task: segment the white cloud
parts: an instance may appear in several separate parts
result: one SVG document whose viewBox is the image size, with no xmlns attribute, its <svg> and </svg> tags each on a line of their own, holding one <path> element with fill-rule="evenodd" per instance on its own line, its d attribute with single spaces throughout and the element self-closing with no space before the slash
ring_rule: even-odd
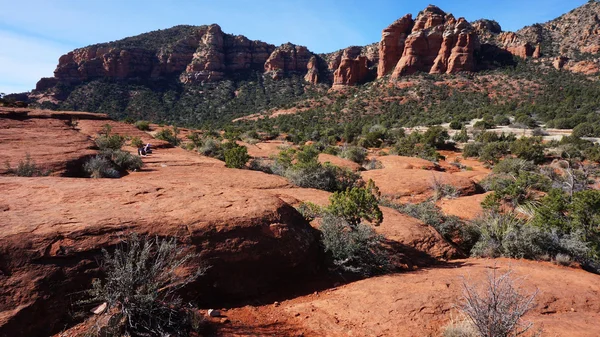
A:
<svg viewBox="0 0 600 337">
<path fill-rule="evenodd" d="M 4 46 L 0 51 L 0 92 L 9 93 L 26 91 L 34 88 L 36 83 L 40 78 L 53 76 L 53 72 L 58 62 L 59 57 L 73 48 L 42 39 L 29 37 L 24 35 L 0 30 L 0 45 Z"/>
</svg>

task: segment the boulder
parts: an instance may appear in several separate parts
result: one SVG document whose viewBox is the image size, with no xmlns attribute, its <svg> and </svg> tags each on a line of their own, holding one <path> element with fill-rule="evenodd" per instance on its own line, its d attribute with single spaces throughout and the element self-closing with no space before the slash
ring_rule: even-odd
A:
<svg viewBox="0 0 600 337">
<path fill-rule="evenodd" d="M 379 188 L 382 195 L 401 200 L 401 201 L 418 202 L 422 201 L 434 195 L 434 188 L 435 184 L 445 184 L 453 186 L 462 195 L 468 195 L 472 194 L 477 190 L 475 184 L 470 179 L 447 173 L 427 170 L 411 169 L 396 169 L 383 166 L 385 168 L 378 170 L 366 171 L 361 173 L 364 180 L 372 179 Z"/>
<path fill-rule="evenodd" d="M 356 172 L 362 170 L 362 166 L 357 163 L 350 160 L 329 154 L 321 153 L 318 157 L 318 161 L 323 164 L 325 163 L 329 163 L 336 166 L 350 170 Z"/>
</svg>

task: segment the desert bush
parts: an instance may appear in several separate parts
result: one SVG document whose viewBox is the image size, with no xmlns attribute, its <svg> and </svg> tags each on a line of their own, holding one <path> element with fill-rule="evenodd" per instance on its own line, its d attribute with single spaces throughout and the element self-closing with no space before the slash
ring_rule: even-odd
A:
<svg viewBox="0 0 600 337">
<path fill-rule="evenodd" d="M 522 159 L 516 158 L 506 158 L 498 163 L 494 166 L 493 171 L 496 174 L 505 174 L 518 175 L 522 171 L 536 172 L 537 168 L 533 163 Z"/>
<path fill-rule="evenodd" d="M 314 146 L 304 146 L 301 150 L 287 149 L 280 152 L 274 159 L 271 171 L 276 174 L 286 177 L 291 182 L 300 187 L 321 189 L 332 192 L 339 191 L 344 191 L 349 188 L 362 186 L 364 183 L 358 173 L 326 163 L 322 164 L 318 162 L 319 151 Z"/>
<path fill-rule="evenodd" d="M 505 115 L 498 115 L 494 117 L 494 123 L 497 125 L 506 126 L 510 125 L 510 118 Z"/>
<path fill-rule="evenodd" d="M 254 158 L 249 161 L 249 169 L 255 171 L 260 171 L 269 174 L 273 174 L 272 167 L 272 162 L 264 159 L 262 158 Z"/>
<path fill-rule="evenodd" d="M 449 127 L 450 129 L 455 130 L 461 130 L 463 128 L 463 124 L 459 121 L 455 121 L 457 120 L 450 122 Z"/>
<path fill-rule="evenodd" d="M 478 120 L 475 124 L 474 122 L 473 128 L 477 130 L 485 130 L 494 128 L 494 126 L 491 122 L 483 120 L 479 121 Z"/>
<path fill-rule="evenodd" d="M 469 143 L 464 146 L 463 152 L 463 156 L 466 158 L 475 157 L 479 157 L 481 151 L 484 145 L 481 143 Z"/>
<path fill-rule="evenodd" d="M 455 187 L 451 185 L 445 184 L 440 180 L 433 176 L 432 183 L 432 188 L 434 192 L 434 197 L 433 195 L 434 202 L 443 198 L 455 198 L 459 196 L 460 192 Z"/>
<path fill-rule="evenodd" d="M 453 136 L 452 140 L 458 143 L 466 143 L 468 142 L 470 138 L 468 134 L 467 129 L 463 127 L 464 128 L 461 128 L 459 132 L 458 132 Z"/>
<path fill-rule="evenodd" d="M 103 134 L 96 138 L 95 142 L 97 146 L 100 150 L 120 150 L 125 143 L 126 139 L 123 136 L 115 134 L 114 135 L 108 134 Z"/>
<path fill-rule="evenodd" d="M 364 169 L 367 170 L 373 170 L 382 169 L 383 167 L 382 163 L 375 158 L 372 158 L 366 162 L 363 166 Z"/>
<path fill-rule="evenodd" d="M 442 333 L 442 337 L 480 337 L 480 336 L 474 324 L 470 320 L 465 318 L 461 320 L 452 321 L 444 327 L 444 329 Z"/>
<path fill-rule="evenodd" d="M 134 126 L 140 130 L 145 131 L 150 131 L 150 122 L 141 120 L 134 123 Z"/>
<path fill-rule="evenodd" d="M 134 171 L 138 170 L 143 167 L 143 162 L 140 156 L 132 154 L 128 152 L 120 150 L 106 150 L 100 154 L 115 164 L 120 171 Z"/>
<path fill-rule="evenodd" d="M 541 137 L 523 137 L 518 139 L 511 144 L 510 149 L 511 153 L 519 158 L 534 162 L 534 163 L 538 164 L 543 162 L 545 158 L 544 155 L 544 148 Z"/>
<path fill-rule="evenodd" d="M 533 308 L 537 294 L 537 290 L 531 293 L 526 294 L 522 292 L 520 282 L 513 279 L 511 271 L 498 275 L 496 270 L 488 273 L 486 281 L 480 286 L 463 282 L 463 302 L 461 309 L 474 325 L 480 337 L 511 337 L 523 335 L 532 329 L 532 323 L 522 321 L 523 316 Z"/>
<path fill-rule="evenodd" d="M 340 192 L 336 192 L 330 196 L 330 204 L 326 210 L 334 216 L 342 218 L 351 226 L 356 226 L 363 221 L 367 221 L 379 226 L 383 219 L 383 215 L 378 205 L 379 191 L 372 180 L 369 180 L 365 187 L 354 187 Z"/>
<path fill-rule="evenodd" d="M 91 158 L 84 164 L 84 171 L 92 178 L 120 178 L 120 173 L 115 168 L 112 162 L 106 157 L 101 155 L 96 156 Z"/>
<path fill-rule="evenodd" d="M 367 153 L 366 149 L 362 148 L 363 147 L 349 146 L 347 145 L 342 148 L 340 155 L 340 157 L 350 160 L 359 164 L 361 164 L 365 161 Z"/>
<path fill-rule="evenodd" d="M 363 182 L 359 174 L 346 169 L 335 166 L 328 163 L 323 164 L 315 162 L 312 163 L 298 163 L 291 166 L 284 171 L 283 175 L 294 184 L 300 187 L 319 189 L 332 192 L 339 191 L 344 191 L 349 188 L 357 186 L 362 186 Z M 275 167 L 274 172 L 280 168 Z"/>
<path fill-rule="evenodd" d="M 46 176 L 50 174 L 50 170 L 44 170 L 39 167 L 31 157 L 29 153 L 27 153 L 24 159 L 20 160 L 16 168 L 12 168 L 10 162 L 8 161 L 5 162 L 6 170 L 8 174 L 13 174 L 17 176 L 23 177 Z"/>
<path fill-rule="evenodd" d="M 572 264 L 573 260 L 568 254 L 558 253 L 560 254 L 557 254 L 554 260 L 555 263 L 564 266 L 569 266 Z"/>
<path fill-rule="evenodd" d="M 306 220 L 311 221 L 318 217 L 322 217 L 326 210 L 322 207 L 311 202 L 301 202 L 296 208 L 296 209 Z"/>
<path fill-rule="evenodd" d="M 140 137 L 135 136 L 135 137 L 132 138 L 130 142 L 131 146 L 136 148 L 140 148 L 144 146 L 144 144 Z"/>
<path fill-rule="evenodd" d="M 167 128 L 163 128 L 163 129 L 159 131 L 155 134 L 155 138 L 161 140 L 167 141 L 169 143 L 174 146 L 178 146 L 180 142 L 180 140 L 177 136 L 177 129 L 173 128 L 173 130 Z"/>
<path fill-rule="evenodd" d="M 331 254 L 333 268 L 345 272 L 361 274 L 366 276 L 376 274 L 383 272 L 387 269 L 388 260 L 385 252 L 382 248 L 383 237 L 379 235 L 368 225 L 363 224 L 351 225 L 343 218 L 334 216 L 326 213 L 321 222 L 319 229 L 321 233 L 321 241 L 326 252 Z"/>
<path fill-rule="evenodd" d="M 508 153 L 509 144 L 505 142 L 491 142 L 484 145 L 479 152 L 479 160 L 487 163 L 491 165 L 498 163 L 502 157 Z"/>
<path fill-rule="evenodd" d="M 107 303 L 106 315 L 111 315 L 111 321 L 117 326 L 112 326 L 113 331 L 118 331 L 124 335 L 137 336 L 188 336 L 193 329 L 189 311 L 185 309 L 177 292 L 204 273 L 204 268 L 190 270 L 190 262 L 197 257 L 186 253 L 183 248 L 179 247 L 174 239 L 150 239 L 132 235 L 111 254 L 104 250 L 101 267 L 105 274 L 104 280 L 96 279 L 88 293 L 90 297 L 86 303 Z"/>
<path fill-rule="evenodd" d="M 224 156 L 226 167 L 240 169 L 244 167 L 250 158 L 248 154 L 247 148 L 245 146 L 241 146 L 234 142 L 229 142 L 224 145 Z"/>
<path fill-rule="evenodd" d="M 222 152 L 221 146 L 221 142 L 214 138 L 209 137 L 202 140 L 201 144 L 198 148 L 198 153 L 205 156 L 212 157 L 220 159 L 224 159 Z"/>
</svg>

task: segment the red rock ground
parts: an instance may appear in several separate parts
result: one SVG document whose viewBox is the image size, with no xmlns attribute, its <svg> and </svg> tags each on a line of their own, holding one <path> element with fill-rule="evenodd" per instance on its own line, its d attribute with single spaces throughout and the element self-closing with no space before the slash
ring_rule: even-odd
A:
<svg viewBox="0 0 600 337">
<path fill-rule="evenodd" d="M 0 176 L 0 336 L 43 335 L 58 329 L 51 325 L 63 320 L 70 304 L 67 300 L 72 292 L 85 287 L 95 273 L 95 258 L 101 247 L 110 247 L 131 232 L 178 237 L 187 249 L 194 249 L 215 266 L 208 281 L 216 287 L 211 295 L 230 296 L 257 294 L 248 305 L 223 308 L 226 318 L 211 319 L 212 335 L 223 336 L 439 336 L 442 328 L 456 313 L 454 306 L 460 299 L 462 277 L 480 281 L 496 262 L 502 270 L 511 267 L 517 275 L 525 277 L 525 289 L 539 288 L 538 305 L 527 318 L 544 328 L 545 336 L 598 336 L 600 277 L 581 270 L 528 261 L 467 259 L 443 262 L 463 256 L 431 227 L 389 208 L 382 208 L 385 221 L 375 230 L 385 236 L 392 262 L 406 272 L 363 280 L 332 288 L 328 280 L 310 279 L 316 265 L 314 232 L 292 207 L 305 200 L 327 206 L 330 193 L 294 187 L 283 178 L 254 171 L 226 169 L 223 162 L 159 142 L 130 125 L 110 121 L 115 133 L 138 136 L 158 147 L 153 154 L 143 158 L 145 167 L 118 180 L 53 177 L 28 178 Z M 25 112 L 1 110 L 0 117 L 1 154 L 16 159 L 31 143 L 25 138 L 33 137 L 46 148 L 31 155 L 40 162 L 64 170 L 67 162 L 92 153 L 93 138 L 107 121 L 103 115 L 30 111 L 27 116 L 13 117 Z M 465 196 L 438 202 L 443 211 L 468 219 L 481 212 L 477 205 L 484 196 L 476 193 L 470 172 L 484 175 L 490 172 L 471 163 L 475 171 L 460 171 L 443 161 L 437 166 L 421 159 L 386 156 L 380 158 L 383 169 L 362 172 L 363 177 L 375 179 L 383 193 L 415 201 L 432 196 L 432 177 L 457 187 Z M 277 152 L 278 142 L 267 142 L 263 148 L 255 149 L 255 156 L 266 157 Z M 80 324 L 56 336 L 75 336 L 85 327 Z M 80 120 L 75 129 L 66 122 L 74 118 Z M 309 280 L 298 284 L 300 270 Z M 342 158 L 326 158 L 342 164 Z"/>
<path fill-rule="evenodd" d="M 227 310 L 226 315 L 231 322 L 219 325 L 219 336 L 351 336 L 440 336 L 443 328 L 453 317 L 457 317 L 456 305 L 460 304 L 463 278 L 471 282 L 483 282 L 487 272 L 494 270 L 501 272 L 511 269 L 516 277 L 523 277 L 523 289 L 528 292 L 539 289 L 535 308 L 525 317 L 543 330 L 543 336 L 555 337 L 570 336 L 592 337 L 600 335 L 600 328 L 597 323 L 600 318 L 600 276 L 576 269 L 556 266 L 549 263 L 502 259 L 494 260 L 468 259 L 454 261 L 444 266 L 367 279 L 309 295 L 271 304 L 248 306 Z"/>
</svg>

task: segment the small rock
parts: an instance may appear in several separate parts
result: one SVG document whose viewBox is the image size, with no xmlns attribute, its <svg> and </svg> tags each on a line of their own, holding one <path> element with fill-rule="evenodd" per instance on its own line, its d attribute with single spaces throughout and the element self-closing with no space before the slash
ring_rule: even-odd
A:
<svg viewBox="0 0 600 337">
<path fill-rule="evenodd" d="M 300 316 L 300 313 L 297 313 L 293 316 L 298 317 Z"/>
<path fill-rule="evenodd" d="M 275 301 L 273 305 L 276 307 L 279 307 L 280 305 L 280 303 L 276 301 Z"/>
<path fill-rule="evenodd" d="M 207 312 L 208 316 L 211 317 L 217 317 L 221 316 L 221 312 L 219 310 L 215 309 L 209 309 Z"/>
</svg>

